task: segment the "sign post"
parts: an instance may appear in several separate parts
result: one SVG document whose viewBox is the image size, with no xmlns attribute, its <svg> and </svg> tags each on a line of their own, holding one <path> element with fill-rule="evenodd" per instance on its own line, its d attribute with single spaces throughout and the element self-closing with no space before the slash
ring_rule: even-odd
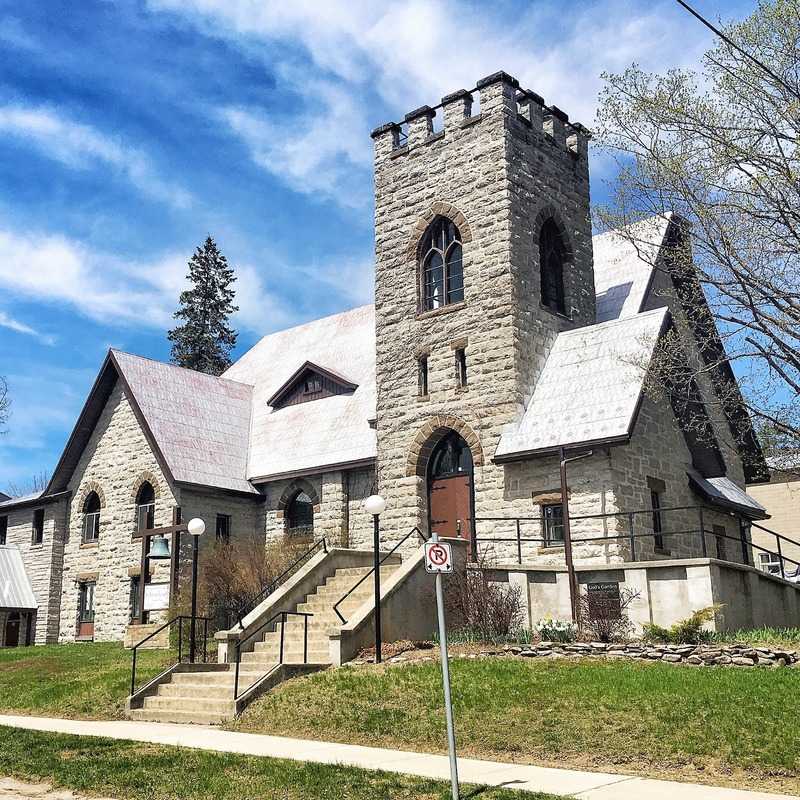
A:
<svg viewBox="0 0 800 800">
<path fill-rule="evenodd" d="M 427 572 L 435 574 L 435 584 L 443 682 L 451 778 L 452 800 L 459 800 L 460 795 L 457 765 L 456 749 L 449 670 L 449 664 L 442 578 L 443 574 L 453 573 L 452 549 L 450 543 L 441 543 L 437 533 L 433 532 L 430 541 L 425 544 L 425 567 Z"/>
</svg>

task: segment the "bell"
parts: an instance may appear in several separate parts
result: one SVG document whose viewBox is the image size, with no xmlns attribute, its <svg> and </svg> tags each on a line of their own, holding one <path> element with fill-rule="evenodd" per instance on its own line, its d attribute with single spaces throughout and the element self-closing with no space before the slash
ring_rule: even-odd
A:
<svg viewBox="0 0 800 800">
<path fill-rule="evenodd" d="M 152 560 L 165 560 L 170 558 L 171 556 L 168 543 L 164 535 L 156 535 L 152 537 L 150 547 L 148 554 L 148 558 Z"/>
</svg>

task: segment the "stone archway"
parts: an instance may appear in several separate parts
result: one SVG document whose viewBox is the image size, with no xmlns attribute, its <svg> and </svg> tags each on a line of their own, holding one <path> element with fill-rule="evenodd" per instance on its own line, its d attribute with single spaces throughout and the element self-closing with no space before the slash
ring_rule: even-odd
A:
<svg viewBox="0 0 800 800">
<path fill-rule="evenodd" d="M 410 477 L 415 475 L 426 479 L 429 460 L 436 446 L 449 432 L 454 431 L 463 437 L 471 452 L 474 467 L 484 466 L 484 456 L 479 437 L 469 425 L 459 418 L 451 415 L 436 415 L 427 421 L 416 433 L 408 451 L 406 466 L 406 476 Z"/>
</svg>

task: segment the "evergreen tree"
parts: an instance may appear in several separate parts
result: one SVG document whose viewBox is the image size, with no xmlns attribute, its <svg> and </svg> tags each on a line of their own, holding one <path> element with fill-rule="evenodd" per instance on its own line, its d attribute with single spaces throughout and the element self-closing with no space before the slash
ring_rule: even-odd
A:
<svg viewBox="0 0 800 800">
<path fill-rule="evenodd" d="M 239 309 L 233 303 L 235 291 L 231 286 L 236 279 L 234 272 L 209 235 L 202 247 L 198 247 L 188 264 L 189 268 L 188 277 L 192 287 L 180 294 L 180 306 L 173 316 L 184 322 L 168 332 L 168 339 L 172 342 L 171 361 L 180 366 L 218 376 L 231 365 L 230 353 L 236 343 L 238 333 L 229 326 L 229 316 Z"/>
</svg>

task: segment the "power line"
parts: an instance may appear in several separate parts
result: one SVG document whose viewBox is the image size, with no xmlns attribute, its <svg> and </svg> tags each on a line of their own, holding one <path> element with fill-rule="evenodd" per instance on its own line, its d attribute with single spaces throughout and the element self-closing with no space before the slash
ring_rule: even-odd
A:
<svg viewBox="0 0 800 800">
<path fill-rule="evenodd" d="M 675 1 L 725 42 L 759 67 L 768 74 L 789 92 L 800 100 L 800 93 L 788 85 L 784 80 L 753 56 L 735 43 L 720 30 L 707 20 L 703 16 L 682 0 Z"/>
</svg>

